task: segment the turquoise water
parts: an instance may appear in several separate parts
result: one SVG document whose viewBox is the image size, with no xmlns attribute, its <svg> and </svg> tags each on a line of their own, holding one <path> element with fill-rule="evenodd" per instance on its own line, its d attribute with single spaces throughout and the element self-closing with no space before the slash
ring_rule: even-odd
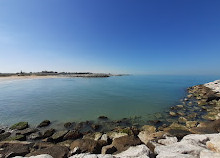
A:
<svg viewBox="0 0 220 158">
<path fill-rule="evenodd" d="M 157 75 L 159 76 L 148 75 L 140 76 L 118 76 L 106 78 L 68 78 L 44 79 L 4 81 L 0 82 L 0 119 L 2 124 L 9 125 L 21 121 L 27 121 L 32 124 L 36 124 L 45 119 L 58 122 L 75 121 L 96 120 L 98 116 L 103 115 L 107 116 L 112 119 L 120 119 L 126 117 L 131 117 L 140 116 L 144 119 L 150 119 L 151 113 L 163 112 L 173 105 L 181 103 L 179 102 L 185 95 L 187 87 L 212 81 L 220 78 L 220 76 L 173 76 Z"/>
</svg>

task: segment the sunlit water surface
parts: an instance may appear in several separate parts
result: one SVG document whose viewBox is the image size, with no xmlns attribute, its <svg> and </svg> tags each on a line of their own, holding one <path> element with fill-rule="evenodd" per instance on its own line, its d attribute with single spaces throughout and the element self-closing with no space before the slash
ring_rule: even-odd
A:
<svg viewBox="0 0 220 158">
<path fill-rule="evenodd" d="M 185 96 L 187 87 L 212 81 L 220 78 L 220 76 L 173 76 L 157 75 L 159 76 L 147 75 L 144 76 L 140 75 L 132 76 L 120 76 L 105 78 L 66 78 L 46 79 L 18 80 L 4 81 L 0 82 L 0 116 L 1 124 L 9 125 L 21 121 L 27 121 L 31 124 L 36 124 L 45 119 L 60 122 L 75 121 L 96 120 L 98 116 L 103 115 L 107 116 L 112 119 L 119 119 L 129 117 L 141 116 L 142 119 L 148 120 L 151 114 L 166 111 L 170 106 L 181 103 L 179 100 Z"/>
</svg>

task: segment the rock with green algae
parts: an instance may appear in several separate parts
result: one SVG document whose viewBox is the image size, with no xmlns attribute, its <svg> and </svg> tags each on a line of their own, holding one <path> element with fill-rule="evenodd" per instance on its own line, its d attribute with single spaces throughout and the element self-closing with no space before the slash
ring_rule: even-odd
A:
<svg viewBox="0 0 220 158">
<path fill-rule="evenodd" d="M 11 126 L 10 129 L 12 129 L 15 130 L 13 129 L 22 130 L 28 128 L 28 122 L 21 122 L 17 123 Z"/>
<path fill-rule="evenodd" d="M 26 136 L 24 135 L 15 135 L 17 136 L 13 136 L 6 139 L 6 141 L 16 141 L 14 140 L 21 141 L 25 141 L 26 140 Z"/>
</svg>

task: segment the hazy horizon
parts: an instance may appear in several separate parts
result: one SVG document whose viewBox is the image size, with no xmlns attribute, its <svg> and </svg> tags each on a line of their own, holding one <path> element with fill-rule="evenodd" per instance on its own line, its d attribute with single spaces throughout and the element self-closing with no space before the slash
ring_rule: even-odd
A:
<svg viewBox="0 0 220 158">
<path fill-rule="evenodd" d="M 45 70 L 63 72 L 90 72 L 138 74 L 169 74 L 177 75 L 181 74 L 192 75 L 220 75 L 220 19 L 220 9 L 219 11 L 220 1 L 216 0 L 211 1 L 203 0 L 187 0 L 183 1 L 169 0 L 148 1 L 142 0 L 137 1 L 127 0 L 115 1 L 117 0 L 108 1 L 96 0 L 92 1 L 86 0 L 68 0 L 64 1 L 58 0 L 41 0 L 35 1 L 23 0 L 15 1 L 1 0 L 0 5 L 0 73 L 14 73 L 22 71 L 27 72 L 37 72 Z"/>
</svg>

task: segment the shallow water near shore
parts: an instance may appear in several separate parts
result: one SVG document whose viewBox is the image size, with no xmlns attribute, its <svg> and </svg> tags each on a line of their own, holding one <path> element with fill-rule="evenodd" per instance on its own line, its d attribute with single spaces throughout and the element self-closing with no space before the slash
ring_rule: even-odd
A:
<svg viewBox="0 0 220 158">
<path fill-rule="evenodd" d="M 186 95 L 186 89 L 191 86 L 202 84 L 219 79 L 220 79 L 220 76 L 176 76 L 154 75 L 133 75 L 129 76 L 116 76 L 105 78 L 63 78 L 43 79 L 21 80 L 15 80 L 5 81 L 0 83 L 0 116 L 1 124 L 8 125 L 22 121 L 28 121 L 29 123 L 34 125 L 46 119 L 60 123 L 70 121 L 77 121 L 96 120 L 98 116 L 103 115 L 108 117 L 113 120 L 132 117 L 141 117 L 142 120 L 148 120 L 152 119 L 152 114 L 165 111 L 172 105 L 180 104 L 180 100 Z"/>
</svg>

